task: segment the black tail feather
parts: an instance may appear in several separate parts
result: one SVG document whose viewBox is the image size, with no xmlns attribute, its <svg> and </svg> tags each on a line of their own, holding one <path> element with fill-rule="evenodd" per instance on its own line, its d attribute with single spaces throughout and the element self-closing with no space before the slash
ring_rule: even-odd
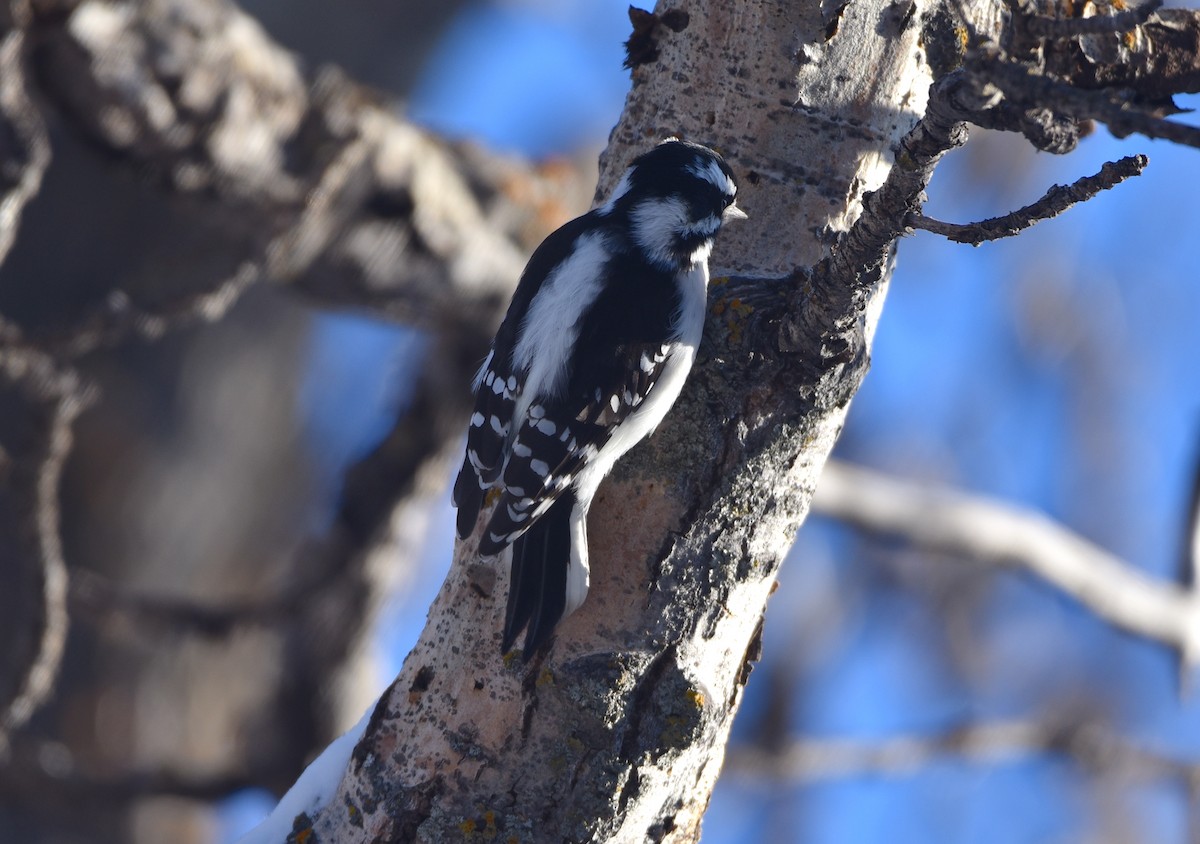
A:
<svg viewBox="0 0 1200 844">
<path fill-rule="evenodd" d="M 510 581 L 501 651 L 508 653 L 522 629 L 527 627 L 524 646 L 524 656 L 527 660 L 547 644 L 566 607 L 567 576 L 571 558 L 570 519 L 575 502 L 573 494 L 567 492 L 523 535 L 513 543 Z"/>
<path fill-rule="evenodd" d="M 452 500 L 458 511 L 456 525 L 459 538 L 466 538 L 474 529 L 484 498 L 484 490 L 480 487 L 478 477 L 468 461 L 464 459 L 463 465 L 457 478 L 453 489 Z"/>
</svg>

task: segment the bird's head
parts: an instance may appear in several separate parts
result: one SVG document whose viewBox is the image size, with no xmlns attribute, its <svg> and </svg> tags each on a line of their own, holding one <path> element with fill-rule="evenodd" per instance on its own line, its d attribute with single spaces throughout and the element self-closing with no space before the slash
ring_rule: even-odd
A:
<svg viewBox="0 0 1200 844">
<path fill-rule="evenodd" d="M 702 145 L 670 139 L 636 158 L 624 175 L 600 213 L 627 215 L 633 240 L 653 264 L 664 267 L 683 268 L 707 259 L 715 236 L 724 222 L 747 217 L 735 204 L 737 186 L 731 169 L 718 153 Z"/>
</svg>

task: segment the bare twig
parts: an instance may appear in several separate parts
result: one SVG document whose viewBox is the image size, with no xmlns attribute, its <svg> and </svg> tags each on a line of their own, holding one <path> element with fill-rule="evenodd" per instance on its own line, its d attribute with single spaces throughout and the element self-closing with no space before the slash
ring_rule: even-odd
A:
<svg viewBox="0 0 1200 844">
<path fill-rule="evenodd" d="M 908 222 L 912 227 L 941 235 L 953 241 L 977 246 L 984 242 L 1013 236 L 1041 221 L 1058 216 L 1074 205 L 1085 201 L 1131 177 L 1141 174 L 1149 160 L 1143 154 L 1123 158 L 1116 162 L 1107 162 L 1097 174 L 1081 178 L 1069 186 L 1054 185 L 1036 202 L 1003 216 L 968 224 L 947 223 L 916 213 L 910 214 Z"/>
<path fill-rule="evenodd" d="M 1032 36 L 1056 39 L 1098 34 L 1125 32 L 1145 23 L 1163 4 L 1163 0 L 1151 0 L 1138 6 L 1110 15 L 1096 15 L 1084 18 L 1056 18 L 1039 15 L 1029 16 L 1024 23 L 1028 31 Z"/>
<path fill-rule="evenodd" d="M 918 547 L 1027 570 L 1080 601 L 1094 613 L 1117 627 L 1167 644 L 1179 650 L 1186 665 L 1200 664 L 1200 592 L 1151 578 L 1111 554 L 1042 515 L 1016 506 L 914 482 L 895 479 L 874 471 L 831 461 L 826 467 L 813 502 L 813 510 L 870 532 L 901 537 Z"/>
</svg>

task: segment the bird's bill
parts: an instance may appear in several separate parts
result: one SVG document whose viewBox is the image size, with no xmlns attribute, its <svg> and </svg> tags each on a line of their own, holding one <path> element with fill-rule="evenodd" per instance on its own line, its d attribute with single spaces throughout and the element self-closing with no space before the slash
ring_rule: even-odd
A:
<svg viewBox="0 0 1200 844">
<path fill-rule="evenodd" d="M 747 213 L 733 203 L 725 208 L 722 214 L 722 222 L 728 222 L 734 220 L 743 220 L 748 218 Z"/>
</svg>

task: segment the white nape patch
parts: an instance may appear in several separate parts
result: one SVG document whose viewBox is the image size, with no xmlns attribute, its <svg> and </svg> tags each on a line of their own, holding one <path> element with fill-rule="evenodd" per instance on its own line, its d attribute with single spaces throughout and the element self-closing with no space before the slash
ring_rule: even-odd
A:
<svg viewBox="0 0 1200 844">
<path fill-rule="evenodd" d="M 606 236 L 601 233 L 590 233 L 580 238 L 571 254 L 547 277 L 532 301 L 522 324 L 520 335 L 513 353 L 514 367 L 526 373 L 522 390 L 516 401 L 513 418 L 523 422 L 534 398 L 559 395 L 565 385 L 566 366 L 577 339 L 579 317 L 595 300 L 601 289 L 604 266 L 610 255 Z"/>
<path fill-rule="evenodd" d="M 572 509 L 569 519 L 571 558 L 567 574 L 566 596 L 563 619 L 573 613 L 585 600 L 590 584 L 590 568 L 588 554 L 586 527 L 587 512 L 577 501 Z"/>
<path fill-rule="evenodd" d="M 489 370 L 493 359 L 494 350 L 491 350 L 481 365 L 472 383 L 472 391 L 477 393 L 480 388 L 481 384 L 485 383 L 490 387 L 495 379 L 495 375 Z"/>
<path fill-rule="evenodd" d="M 356 725 L 329 744 L 305 770 L 282 798 L 268 817 L 239 839 L 237 844 L 277 844 L 286 840 L 293 831 L 293 820 L 302 813 L 312 816 L 326 806 L 336 793 L 341 780 L 349 764 L 353 750 L 364 735 L 378 701 L 369 707 Z"/>
<path fill-rule="evenodd" d="M 625 172 L 606 202 L 596 210 L 601 215 L 606 215 L 611 214 L 614 209 L 617 202 L 628 193 L 632 186 L 632 174 L 636 168 L 630 167 Z"/>
<path fill-rule="evenodd" d="M 672 268 L 677 264 L 672 251 L 679 234 L 692 225 L 685 202 L 677 198 L 651 198 L 639 202 L 631 211 L 634 238 L 649 261 L 663 268 Z"/>
<path fill-rule="evenodd" d="M 716 160 L 709 159 L 702 165 L 691 165 L 687 168 L 690 173 L 710 183 L 725 195 L 732 197 L 736 195 L 736 185 L 730 177 L 722 171 Z"/>
</svg>

